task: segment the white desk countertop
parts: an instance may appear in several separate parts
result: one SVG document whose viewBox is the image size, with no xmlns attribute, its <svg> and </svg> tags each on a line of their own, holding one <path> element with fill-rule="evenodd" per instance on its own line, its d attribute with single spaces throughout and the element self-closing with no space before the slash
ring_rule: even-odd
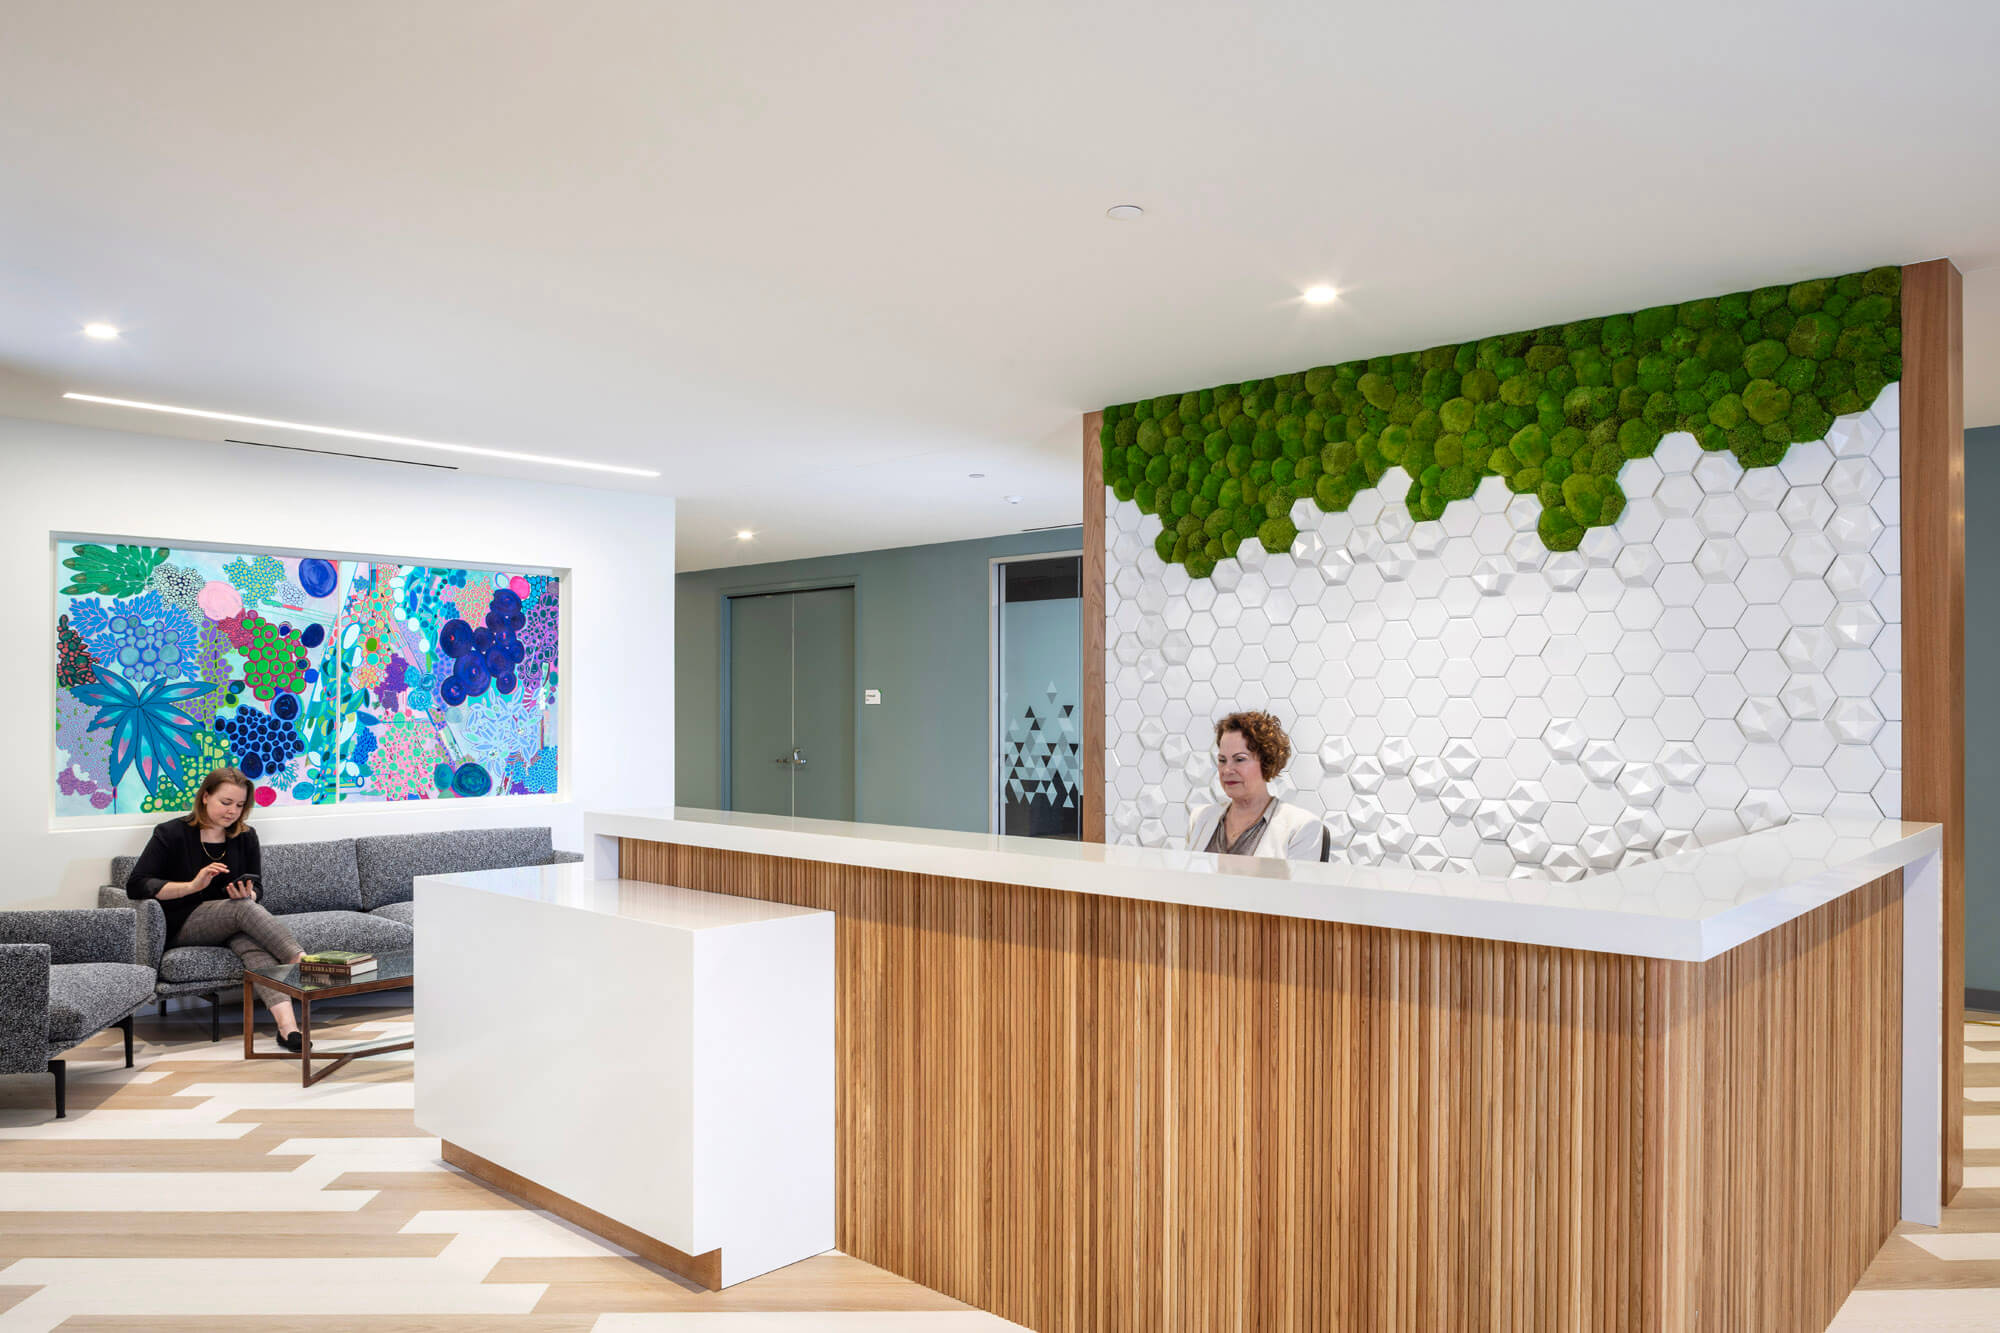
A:
<svg viewBox="0 0 2000 1333">
<path fill-rule="evenodd" d="M 630 838 L 1056 890 L 1674 960 L 1706 961 L 1890 872 L 1938 854 L 1942 844 L 1940 825 L 1907 821 L 1804 818 L 1771 829 L 1570 882 L 1218 856 L 1204 853 L 699 810 L 684 808 L 587 813 L 586 832 L 602 840 Z M 597 874 L 616 875 L 616 844 L 598 847 Z"/>
</svg>

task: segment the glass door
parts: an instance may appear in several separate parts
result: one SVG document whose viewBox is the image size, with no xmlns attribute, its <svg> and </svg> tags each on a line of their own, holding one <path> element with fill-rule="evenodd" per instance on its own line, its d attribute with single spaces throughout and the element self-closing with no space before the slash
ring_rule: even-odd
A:
<svg viewBox="0 0 2000 1333">
<path fill-rule="evenodd" d="M 993 586 L 994 768 L 993 830 L 1007 835 L 1080 839 L 1082 621 L 1080 552 L 995 561 Z"/>
</svg>

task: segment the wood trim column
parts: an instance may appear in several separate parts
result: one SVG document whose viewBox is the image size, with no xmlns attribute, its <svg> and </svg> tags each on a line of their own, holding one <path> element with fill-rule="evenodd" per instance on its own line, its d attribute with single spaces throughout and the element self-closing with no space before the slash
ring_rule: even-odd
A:
<svg viewBox="0 0 2000 1333">
<path fill-rule="evenodd" d="M 1103 460 L 1099 443 L 1103 414 L 1099 411 L 1084 414 L 1083 425 L 1082 688 L 1082 772 L 1081 813 L 1082 841 L 1106 842 L 1105 735 L 1105 584 L 1106 568 Z"/>
<path fill-rule="evenodd" d="M 1900 387 L 1903 683 L 1903 818 L 1943 823 L 1942 910 L 1942 1196 L 1947 1205 L 1963 1184 L 1963 1079 L 1965 735 L 1964 625 L 1965 586 L 1962 278 L 1949 259 L 1904 267 L 1901 304 L 1903 373 Z"/>
</svg>

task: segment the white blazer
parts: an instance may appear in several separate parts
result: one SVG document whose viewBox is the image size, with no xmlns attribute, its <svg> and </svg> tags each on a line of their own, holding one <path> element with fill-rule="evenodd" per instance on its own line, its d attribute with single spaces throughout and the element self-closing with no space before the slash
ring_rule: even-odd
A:
<svg viewBox="0 0 2000 1333">
<path fill-rule="evenodd" d="M 1302 808 L 1279 799 L 1274 801 L 1269 813 L 1269 819 L 1252 855 L 1262 857 L 1319 861 L 1327 832 L 1322 822 Z M 1204 851 L 1230 804 L 1226 801 L 1204 809 L 1191 823 L 1187 844 L 1189 850 Z"/>
</svg>

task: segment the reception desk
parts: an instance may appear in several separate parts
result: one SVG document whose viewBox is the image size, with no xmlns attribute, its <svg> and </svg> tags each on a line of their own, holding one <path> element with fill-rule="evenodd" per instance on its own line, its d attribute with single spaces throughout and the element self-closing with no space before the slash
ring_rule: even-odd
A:
<svg viewBox="0 0 2000 1333">
<path fill-rule="evenodd" d="M 1899 1218 L 1934 1223 L 1939 1197 L 1939 827 L 1918 823 L 1808 820 L 1573 883 L 1219 858 L 1201 854 L 679 810 L 591 815 L 599 873 L 827 910 L 837 915 L 837 1243 L 842 1250 L 1046 1333 L 1131 1329 L 1821 1329 Z"/>
<path fill-rule="evenodd" d="M 834 1245 L 834 919 L 824 912 L 649 883 L 592 878 L 585 866 L 569 865 L 426 876 L 416 879 L 418 1008 L 423 1053 L 415 1068 L 415 1122 L 442 1140 L 444 1160 L 714 1290 L 828 1250 Z"/>
</svg>

